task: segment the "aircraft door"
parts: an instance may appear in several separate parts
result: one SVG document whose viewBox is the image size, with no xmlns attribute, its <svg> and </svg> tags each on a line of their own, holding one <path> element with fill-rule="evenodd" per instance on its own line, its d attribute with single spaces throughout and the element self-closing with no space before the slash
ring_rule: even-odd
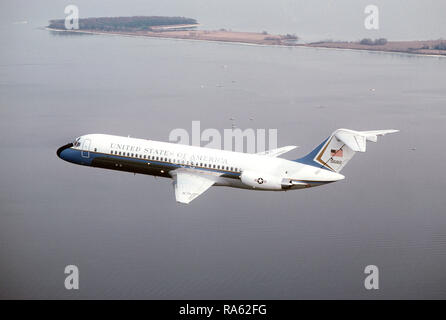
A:
<svg viewBox="0 0 446 320">
<path fill-rule="evenodd" d="M 90 143 L 91 143 L 90 139 L 84 139 L 82 146 L 82 150 L 81 155 L 83 158 L 89 158 L 90 156 Z"/>
</svg>

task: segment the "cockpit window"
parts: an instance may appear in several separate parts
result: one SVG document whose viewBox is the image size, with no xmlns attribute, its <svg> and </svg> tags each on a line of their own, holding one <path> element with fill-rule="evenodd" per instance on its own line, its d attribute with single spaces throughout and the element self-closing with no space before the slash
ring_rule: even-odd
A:
<svg viewBox="0 0 446 320">
<path fill-rule="evenodd" d="M 73 146 L 76 147 L 80 146 L 80 140 L 79 142 L 80 138 L 78 138 L 73 142 Z"/>
</svg>

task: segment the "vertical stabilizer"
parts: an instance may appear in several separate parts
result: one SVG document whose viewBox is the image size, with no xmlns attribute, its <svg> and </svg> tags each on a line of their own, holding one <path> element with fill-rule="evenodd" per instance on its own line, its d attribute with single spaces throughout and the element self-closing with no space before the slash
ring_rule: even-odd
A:
<svg viewBox="0 0 446 320">
<path fill-rule="evenodd" d="M 389 130 L 357 131 L 346 129 L 337 129 L 330 137 L 325 140 L 308 155 L 295 161 L 306 164 L 319 167 L 336 172 L 340 172 L 348 162 L 349 162 L 356 152 L 366 152 L 366 142 L 369 141 L 376 142 L 378 136 L 382 136 L 386 134 L 398 132 L 398 130 L 389 129 Z"/>
</svg>

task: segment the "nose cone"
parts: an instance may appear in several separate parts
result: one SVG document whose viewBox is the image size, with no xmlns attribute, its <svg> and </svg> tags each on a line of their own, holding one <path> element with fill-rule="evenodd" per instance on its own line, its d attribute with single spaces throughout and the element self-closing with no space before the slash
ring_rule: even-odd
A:
<svg viewBox="0 0 446 320">
<path fill-rule="evenodd" d="M 70 143 L 58 148 L 57 152 L 57 156 L 62 159 L 65 160 L 67 160 L 67 149 L 71 148 L 73 145 L 74 144 Z"/>
</svg>

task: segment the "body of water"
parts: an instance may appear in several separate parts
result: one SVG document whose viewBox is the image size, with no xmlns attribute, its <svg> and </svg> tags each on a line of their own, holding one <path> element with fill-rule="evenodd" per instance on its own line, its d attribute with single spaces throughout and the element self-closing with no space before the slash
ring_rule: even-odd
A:
<svg viewBox="0 0 446 320">
<path fill-rule="evenodd" d="M 0 298 L 109 298 L 189 299 L 400 298 L 446 298 L 446 223 L 445 174 L 441 163 L 446 155 L 443 141 L 446 134 L 446 59 L 411 55 L 304 48 L 266 47 L 205 42 L 88 35 L 80 36 L 62 36 L 39 29 L 40 23 L 4 24 L 1 32 L 0 73 L 0 147 L 2 156 L 0 192 Z M 84 133 L 107 133 L 166 141 L 173 128 L 189 129 L 193 120 L 200 120 L 202 128 L 231 128 L 231 116 L 239 128 L 277 128 L 279 146 L 297 145 L 301 146 L 284 157 L 294 159 L 306 154 L 338 127 L 365 130 L 394 128 L 402 131 L 369 144 L 367 153 L 357 155 L 342 172 L 346 177 L 345 181 L 307 190 L 276 193 L 255 192 L 213 187 L 188 206 L 175 203 L 171 180 L 72 165 L 57 158 L 55 149 Z M 67 291 L 64 287 L 64 267 L 70 264 L 78 265 L 80 272 L 80 291 Z M 380 290 L 364 290 L 364 267 L 373 264 L 380 269 Z"/>
</svg>

